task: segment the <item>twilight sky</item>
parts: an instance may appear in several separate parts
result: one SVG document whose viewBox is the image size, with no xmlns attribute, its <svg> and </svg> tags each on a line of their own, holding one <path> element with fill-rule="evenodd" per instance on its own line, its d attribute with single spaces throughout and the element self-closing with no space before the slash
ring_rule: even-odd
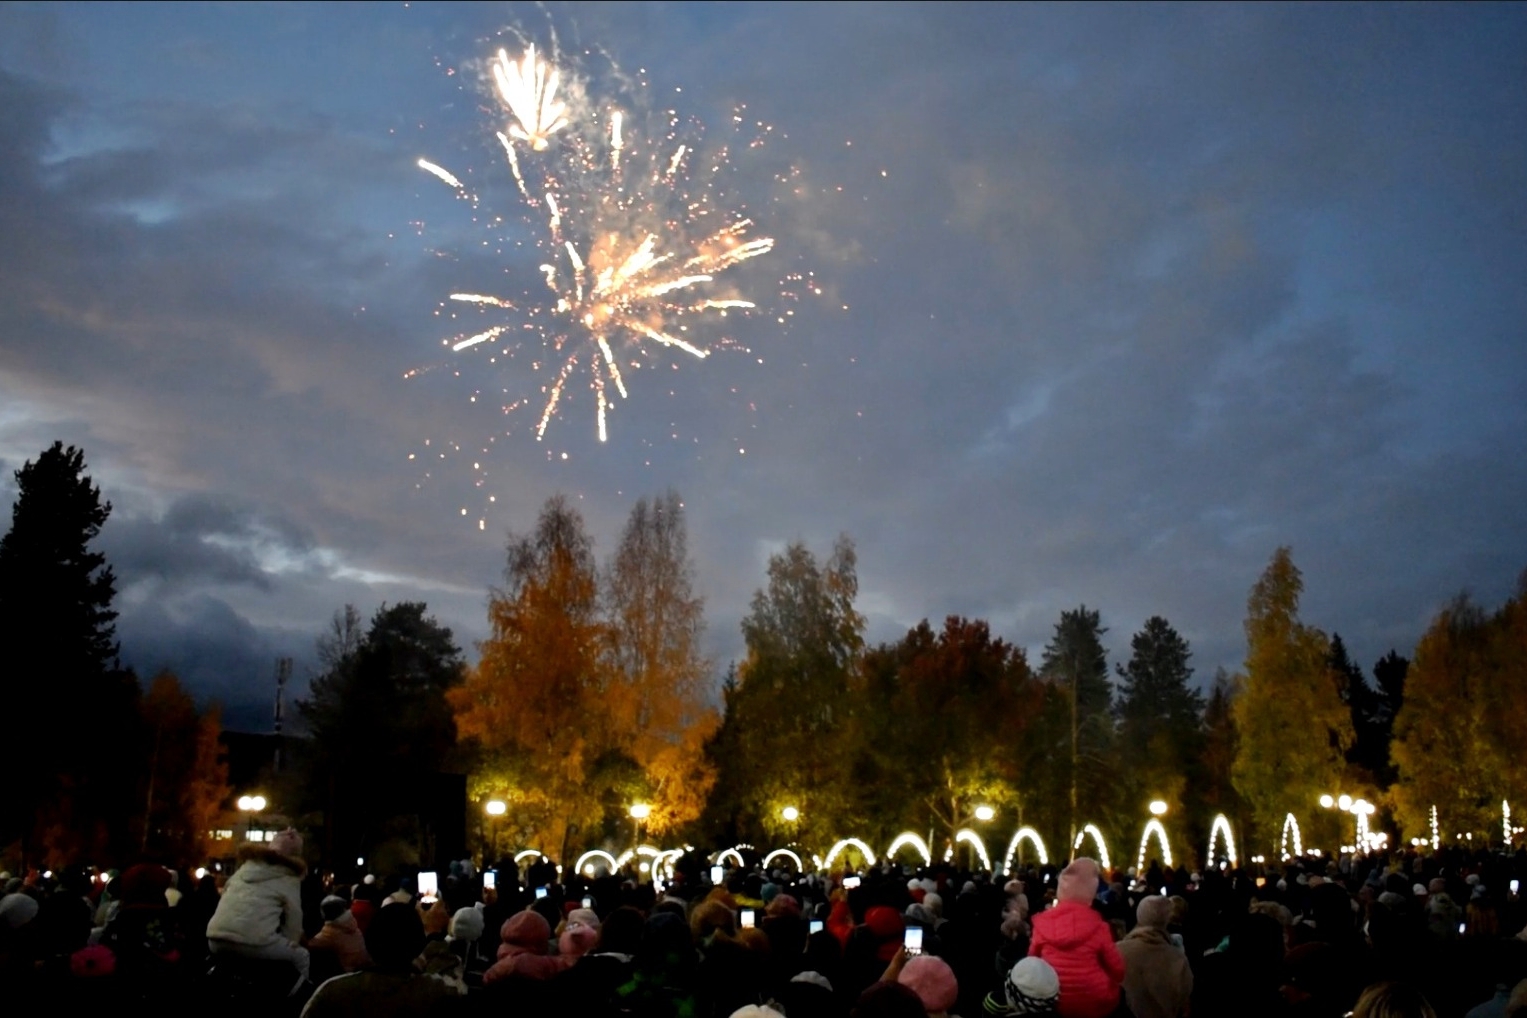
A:
<svg viewBox="0 0 1527 1018">
<path fill-rule="evenodd" d="M 1392 646 L 1407 654 L 1439 604 L 1463 588 L 1491 606 L 1509 594 L 1527 556 L 1527 12 L 1521 5 L 1251 6 L 485 5 L 2 5 L 0 23 L 0 507 L 14 498 L 13 470 L 57 438 L 80 445 L 115 510 L 101 540 L 119 575 L 123 656 L 143 673 L 170 665 L 243 728 L 267 725 L 274 656 L 296 655 L 299 685 L 313 674 L 313 641 L 336 607 L 424 599 L 467 647 L 485 634 L 486 587 L 501 578 L 505 533 L 526 530 L 552 493 L 575 497 L 603 555 L 639 494 L 681 492 L 718 669 L 742 650 L 737 624 L 773 550 L 796 538 L 825 553 L 839 532 L 854 538 L 871 639 L 893 639 L 924 616 L 977 615 L 1037 657 L 1061 609 L 1100 608 L 1116 661 L 1147 616 L 1163 614 L 1192 642 L 1201 679 L 1242 660 L 1245 595 L 1277 545 L 1290 544 L 1306 578 L 1305 620 L 1340 633 L 1365 667 Z M 735 187 L 777 250 L 742 268 L 737 285 L 767 298 L 786 273 L 811 269 L 824 292 L 728 333 L 752 351 L 654 358 L 634 372 L 601 445 L 581 381 L 541 442 L 531 408 L 501 418 L 472 392 L 540 385 L 525 356 L 500 365 L 440 346 L 457 329 L 436 312 L 453 289 L 535 285 L 535 261 L 496 258 L 467 206 L 414 164 L 421 155 L 474 177 L 487 213 L 511 217 L 508 239 L 532 240 L 494 136 L 508 118 L 489 93 L 485 62 L 514 26 L 547 45 L 552 25 L 567 49 L 602 51 L 626 72 L 645 69 L 651 101 L 723 126 L 737 103 L 774 128 L 768 147 L 735 157 Z M 497 434 L 489 454 L 431 458 Z"/>
</svg>

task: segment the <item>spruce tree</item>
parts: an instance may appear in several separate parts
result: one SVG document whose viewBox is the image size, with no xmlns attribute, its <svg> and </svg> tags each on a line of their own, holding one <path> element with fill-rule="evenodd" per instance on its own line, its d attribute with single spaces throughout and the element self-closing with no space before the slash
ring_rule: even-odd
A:
<svg viewBox="0 0 1527 1018">
<path fill-rule="evenodd" d="M 118 668 L 113 607 L 115 577 L 103 554 L 92 547 L 112 509 L 87 474 L 82 450 L 57 442 L 15 473 L 18 488 L 10 529 L 0 541 L 0 633 L 9 652 L 0 685 L 12 721 L 10 735 L 0 743 L 0 763 L 10 788 L 0 807 L 0 841 L 20 837 L 25 855 L 44 839 L 50 846 L 49 861 L 109 851 L 110 836 L 125 833 L 126 825 L 113 823 L 127 799 L 119 786 L 135 772 L 135 680 Z"/>
</svg>

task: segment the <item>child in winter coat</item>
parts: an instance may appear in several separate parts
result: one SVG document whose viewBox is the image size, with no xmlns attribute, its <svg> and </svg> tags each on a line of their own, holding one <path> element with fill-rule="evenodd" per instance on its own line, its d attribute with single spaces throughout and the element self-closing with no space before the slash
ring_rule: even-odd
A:
<svg viewBox="0 0 1527 1018">
<path fill-rule="evenodd" d="M 328 967 L 333 973 L 356 971 L 367 966 L 370 962 L 362 933 L 346 899 L 331 894 L 322 900 L 321 907 L 325 926 L 309 941 L 308 948 L 311 954 L 328 953 L 331 957 Z"/>
<path fill-rule="evenodd" d="M 235 956 L 259 960 L 288 961 L 305 982 L 310 968 L 309 952 L 299 944 L 304 927 L 299 884 L 306 872 L 300 835 L 290 828 L 277 834 L 268 845 L 246 844 L 239 851 L 240 866 L 228 880 L 223 895 L 207 929 L 208 946 L 213 956 Z"/>
<path fill-rule="evenodd" d="M 1110 926 L 1091 906 L 1099 885 L 1098 867 L 1093 860 L 1083 857 L 1072 862 L 1060 875 L 1056 906 L 1033 917 L 1029 955 L 1047 961 L 1058 975 L 1060 990 L 1057 1012 L 1063 1018 L 1104 1018 L 1118 1007 L 1126 966 L 1114 943 Z"/>
</svg>

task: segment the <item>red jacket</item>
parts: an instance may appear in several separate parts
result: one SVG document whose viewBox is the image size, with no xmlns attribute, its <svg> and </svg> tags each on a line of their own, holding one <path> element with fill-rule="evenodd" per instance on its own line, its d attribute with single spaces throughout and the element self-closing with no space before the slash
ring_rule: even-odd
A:
<svg viewBox="0 0 1527 1018">
<path fill-rule="evenodd" d="M 1055 907 L 1033 917 L 1029 955 L 1043 959 L 1056 970 L 1060 986 L 1057 1013 L 1064 1018 L 1102 1018 L 1112 1013 L 1118 1006 L 1126 966 L 1114 943 L 1108 923 L 1088 905 L 1077 902 L 1062 901 Z"/>
</svg>

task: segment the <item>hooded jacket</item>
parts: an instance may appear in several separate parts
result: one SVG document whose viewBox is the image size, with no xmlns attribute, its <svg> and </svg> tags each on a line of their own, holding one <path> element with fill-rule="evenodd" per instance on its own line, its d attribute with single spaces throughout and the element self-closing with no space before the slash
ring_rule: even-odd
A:
<svg viewBox="0 0 1527 1018">
<path fill-rule="evenodd" d="M 1053 908 L 1032 917 L 1033 934 L 1028 955 L 1048 962 L 1057 973 L 1060 985 L 1057 1013 L 1065 1018 L 1102 1018 L 1117 1008 L 1125 972 L 1125 963 L 1113 941 L 1110 926 L 1086 903 L 1064 900 Z"/>
<path fill-rule="evenodd" d="M 1193 975 L 1185 954 L 1176 947 L 1165 930 L 1141 925 L 1136 927 L 1117 946 L 1126 966 L 1124 985 L 1128 1005 L 1136 1018 L 1176 1018 L 1185 1013 L 1192 995 Z"/>
<path fill-rule="evenodd" d="M 307 871 L 301 860 L 258 845 L 244 845 L 239 851 L 240 866 L 228 880 L 222 897 L 207 929 L 207 939 L 255 947 L 282 942 L 299 943 L 303 931 L 303 917 L 300 896 L 300 881 Z"/>
<path fill-rule="evenodd" d="M 485 986 L 514 977 L 535 980 L 549 980 L 568 966 L 560 958 L 549 956 L 550 926 L 542 916 L 532 911 L 522 911 L 510 917 L 501 927 L 501 943 L 497 952 L 497 961 L 485 972 L 483 980 Z"/>
<path fill-rule="evenodd" d="M 326 921 L 322 929 L 310 940 L 308 947 L 312 952 L 332 951 L 341 969 L 347 973 L 369 966 L 370 960 L 356 917 L 347 909 L 334 920 Z"/>
</svg>

